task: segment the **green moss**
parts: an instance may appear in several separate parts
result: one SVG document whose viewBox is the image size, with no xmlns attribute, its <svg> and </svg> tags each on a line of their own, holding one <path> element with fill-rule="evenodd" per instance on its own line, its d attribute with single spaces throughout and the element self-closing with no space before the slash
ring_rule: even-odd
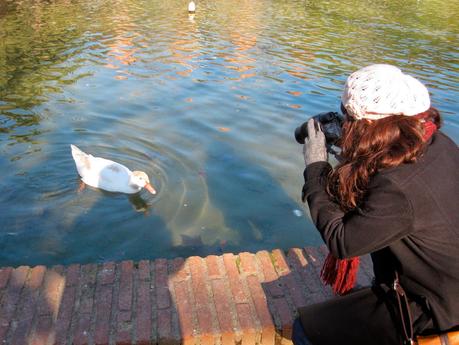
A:
<svg viewBox="0 0 459 345">
<path fill-rule="evenodd" d="M 236 260 L 236 265 L 239 273 L 241 273 L 241 266 L 240 268 L 241 264 L 241 260 L 239 256 L 238 256 Z"/>
</svg>

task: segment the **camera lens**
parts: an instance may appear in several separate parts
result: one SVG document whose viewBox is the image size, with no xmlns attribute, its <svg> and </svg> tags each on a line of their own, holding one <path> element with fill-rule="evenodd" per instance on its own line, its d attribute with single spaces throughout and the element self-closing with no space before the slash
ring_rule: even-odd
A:
<svg viewBox="0 0 459 345">
<path fill-rule="evenodd" d="M 296 141 L 300 144 L 304 144 L 305 139 L 308 135 L 307 122 L 304 122 L 303 124 L 295 129 L 295 137 Z"/>
</svg>

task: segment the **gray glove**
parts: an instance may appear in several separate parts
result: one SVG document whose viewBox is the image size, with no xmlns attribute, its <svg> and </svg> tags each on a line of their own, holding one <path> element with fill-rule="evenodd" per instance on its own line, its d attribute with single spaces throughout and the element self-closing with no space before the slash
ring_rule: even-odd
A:
<svg viewBox="0 0 459 345">
<path fill-rule="evenodd" d="M 322 131 L 320 127 L 315 125 L 313 117 L 307 122 L 308 132 L 308 136 L 305 140 L 303 151 L 305 163 L 306 166 L 313 163 L 323 161 L 327 161 L 328 157 L 326 145 L 325 136 Z"/>
</svg>

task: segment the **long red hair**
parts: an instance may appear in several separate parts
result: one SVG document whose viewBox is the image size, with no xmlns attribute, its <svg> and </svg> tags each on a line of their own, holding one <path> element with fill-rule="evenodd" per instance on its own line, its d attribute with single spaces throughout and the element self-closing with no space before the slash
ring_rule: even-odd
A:
<svg viewBox="0 0 459 345">
<path fill-rule="evenodd" d="M 356 120 L 348 119 L 343 126 L 343 133 L 340 143 L 342 151 L 341 156 L 342 160 L 328 177 L 327 191 L 341 207 L 345 211 L 351 210 L 357 207 L 365 195 L 370 180 L 373 175 L 382 169 L 398 166 L 403 163 L 413 163 L 423 152 L 426 145 L 425 139 L 427 127 L 426 123 L 433 123 L 437 129 L 441 124 L 441 119 L 439 111 L 432 107 L 423 113 L 413 116 L 396 115 L 376 120 Z"/>
</svg>

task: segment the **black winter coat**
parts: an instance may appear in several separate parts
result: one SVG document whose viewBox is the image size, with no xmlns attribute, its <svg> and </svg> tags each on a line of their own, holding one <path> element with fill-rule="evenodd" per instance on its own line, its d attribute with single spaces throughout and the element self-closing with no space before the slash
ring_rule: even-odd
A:
<svg viewBox="0 0 459 345">
<path fill-rule="evenodd" d="M 376 282 L 389 285 L 393 282 L 394 270 L 399 272 L 402 285 L 408 293 L 422 302 L 428 309 L 433 321 L 434 328 L 440 331 L 447 330 L 459 325 L 459 151 L 457 145 L 449 138 L 441 132 L 436 132 L 432 137 L 425 152 L 415 163 L 407 164 L 381 171 L 372 177 L 366 197 L 359 208 L 352 212 L 344 213 L 337 204 L 331 201 L 324 189 L 324 177 L 332 167 L 326 162 L 313 163 L 304 171 L 305 183 L 303 194 L 309 205 L 312 219 L 331 253 L 338 258 L 358 256 L 370 253 L 373 261 Z"/>
</svg>

